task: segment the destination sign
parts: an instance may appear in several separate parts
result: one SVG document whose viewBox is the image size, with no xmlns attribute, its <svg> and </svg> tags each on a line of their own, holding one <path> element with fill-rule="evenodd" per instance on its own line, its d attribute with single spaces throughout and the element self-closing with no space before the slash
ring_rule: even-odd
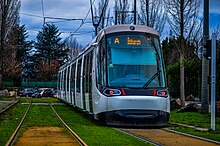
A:
<svg viewBox="0 0 220 146">
<path fill-rule="evenodd" d="M 128 37 L 115 37 L 113 42 L 115 43 L 113 44 L 120 44 L 135 45 L 141 45 L 142 43 L 141 39 L 132 38 Z"/>
</svg>

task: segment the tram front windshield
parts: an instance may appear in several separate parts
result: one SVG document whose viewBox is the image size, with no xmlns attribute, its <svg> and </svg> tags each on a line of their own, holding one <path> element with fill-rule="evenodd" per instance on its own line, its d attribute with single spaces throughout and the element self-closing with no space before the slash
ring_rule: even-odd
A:
<svg viewBox="0 0 220 146">
<path fill-rule="evenodd" d="M 107 60 L 108 82 L 108 86 L 113 87 L 134 88 L 138 88 L 165 87 L 164 69 L 163 64 L 160 47 L 159 40 L 157 36 L 149 34 L 145 34 L 141 33 L 142 34 L 132 34 L 124 35 L 126 34 L 111 35 L 107 37 Z"/>
</svg>

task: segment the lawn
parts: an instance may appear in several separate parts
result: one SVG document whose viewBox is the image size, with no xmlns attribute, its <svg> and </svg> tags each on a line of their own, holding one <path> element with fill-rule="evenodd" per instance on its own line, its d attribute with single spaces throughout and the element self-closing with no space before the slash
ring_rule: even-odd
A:
<svg viewBox="0 0 220 146">
<path fill-rule="evenodd" d="M 182 126 L 177 126 L 174 128 L 173 128 L 174 130 L 190 134 L 203 137 L 206 138 L 218 141 L 220 141 L 220 118 L 218 117 L 216 117 L 216 129 L 217 130 L 213 131 L 210 129 L 211 121 L 211 115 L 209 114 L 203 114 L 195 112 L 189 112 L 177 113 L 177 110 L 173 110 L 171 111 L 170 120 L 172 122 L 180 123 L 184 124 L 191 125 L 198 127 L 207 128 L 210 130 L 206 131 L 199 131 L 195 129 L 191 128 L 181 127 Z"/>
<path fill-rule="evenodd" d="M 59 99 L 55 98 L 44 97 L 42 98 L 33 98 L 27 97 L 29 98 L 25 97 L 21 97 L 23 98 L 17 98 L 21 101 L 19 102 L 26 103 L 30 103 L 28 102 L 37 103 L 58 103 L 61 101 Z"/>
</svg>

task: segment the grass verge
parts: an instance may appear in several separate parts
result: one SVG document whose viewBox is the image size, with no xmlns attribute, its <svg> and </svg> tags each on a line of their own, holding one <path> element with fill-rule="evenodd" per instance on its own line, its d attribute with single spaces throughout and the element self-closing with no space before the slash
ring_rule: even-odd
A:
<svg viewBox="0 0 220 146">
<path fill-rule="evenodd" d="M 13 101 L 17 99 L 14 97 L 8 97 L 0 96 L 0 101 Z"/>
<path fill-rule="evenodd" d="M 205 138 L 211 139 L 213 140 L 220 141 L 220 118 L 218 117 L 216 117 L 216 130 L 214 131 L 210 130 L 211 118 L 211 115 L 209 114 L 202 114 L 194 112 L 189 112 L 177 113 L 177 110 L 172 110 L 170 116 L 170 121 L 173 122 L 179 123 L 196 126 L 196 127 L 207 128 L 209 129 L 209 131 L 199 131 L 195 129 L 191 128 L 184 127 L 178 126 L 172 129 L 181 132 L 198 136 Z"/>
<path fill-rule="evenodd" d="M 103 145 L 101 146 L 121 145 L 131 146 L 138 145 L 138 146 L 151 145 L 128 135 L 122 133 L 110 127 L 101 124 L 97 122 L 90 118 L 84 113 L 77 111 L 71 107 L 70 106 L 66 106 L 56 105 L 57 106 L 53 106 L 62 118 L 70 127 L 72 129 L 89 145 L 92 146 Z"/>
<path fill-rule="evenodd" d="M 19 102 L 26 103 L 31 103 L 29 102 L 36 103 L 59 103 L 60 102 L 59 99 L 55 98 L 47 98 L 49 97 L 41 98 L 29 98 L 26 97 L 22 98 L 17 98 L 21 101 Z"/>
</svg>

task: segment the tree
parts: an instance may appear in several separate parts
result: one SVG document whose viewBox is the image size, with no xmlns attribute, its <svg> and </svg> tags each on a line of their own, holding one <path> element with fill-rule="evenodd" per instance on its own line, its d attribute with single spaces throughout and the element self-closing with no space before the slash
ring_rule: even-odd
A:
<svg viewBox="0 0 220 146">
<path fill-rule="evenodd" d="M 39 31 L 38 35 L 37 33 L 37 40 L 35 43 L 35 48 L 36 50 L 34 55 L 33 58 L 35 58 L 36 70 L 37 75 L 39 76 L 35 77 L 40 80 L 56 80 L 56 76 L 60 65 L 64 64 L 67 60 L 68 54 L 68 50 L 69 49 L 65 48 L 64 42 L 61 41 L 60 34 L 58 28 L 53 24 L 47 24 L 43 26 L 42 31 Z"/>
<path fill-rule="evenodd" d="M 167 38 L 162 41 L 162 46 L 164 61 L 166 65 L 166 70 L 168 82 L 168 88 L 170 89 L 170 93 L 171 97 L 176 98 L 180 98 L 180 87 L 179 89 L 177 85 L 181 84 L 180 83 L 180 77 L 179 79 L 180 71 L 179 69 L 180 65 L 179 59 L 178 61 L 179 55 L 178 50 L 174 49 L 176 48 L 176 43 L 180 42 L 180 40 L 170 37 L 171 38 Z M 193 52 L 194 50 L 194 44 L 189 42 L 188 41 L 187 48 L 188 51 L 183 52 L 185 57 L 186 55 L 186 59 L 184 61 L 185 75 L 184 74 L 186 86 L 186 90 L 185 92 L 188 98 L 189 99 L 195 97 L 199 97 L 200 93 L 201 72 L 200 71 L 201 65 L 201 61 L 195 56 Z"/>
<path fill-rule="evenodd" d="M 161 34 L 164 28 L 165 22 L 166 24 L 167 15 L 164 10 L 164 4 L 162 0 L 141 0 L 140 3 L 140 12 L 139 23 L 145 25 L 146 25 L 155 29 Z"/>
<path fill-rule="evenodd" d="M 19 26 L 18 23 L 13 29 L 10 35 L 9 34 L 8 49 L 10 50 L 7 58 L 5 58 L 4 69 L 4 79 L 7 80 L 13 80 L 15 84 L 16 83 L 20 83 L 21 80 L 22 68 L 24 69 L 29 60 L 30 56 L 30 52 L 32 43 L 31 42 L 26 40 L 28 37 L 27 29 L 26 31 L 24 24 L 23 26 Z"/>
<path fill-rule="evenodd" d="M 25 27 L 25 25 L 21 25 L 23 26 L 19 26 L 17 29 L 16 37 L 17 39 L 17 46 L 16 44 L 17 48 L 16 59 L 22 63 L 26 63 L 29 60 L 30 56 L 30 50 L 31 52 L 33 42 L 27 40 L 28 36 L 28 33 Z"/>
<path fill-rule="evenodd" d="M 98 27 L 98 31 L 99 31 L 105 27 L 109 25 L 109 21 L 110 9 L 107 8 L 109 3 L 109 0 L 100 0 L 98 3 L 98 8 L 95 8 L 95 15 L 97 20 L 96 21 L 98 24 L 98 17 L 100 20 L 101 18 L 100 23 Z M 100 16 L 103 15 L 102 17 Z"/>
<path fill-rule="evenodd" d="M 178 0 L 180 1 L 172 0 L 165 0 L 165 4 L 166 10 L 170 16 L 169 17 L 168 21 L 170 25 L 171 31 L 179 38 L 180 42 L 181 43 L 176 43 L 176 48 L 178 49 L 180 56 L 180 87 L 181 105 L 185 107 L 185 91 L 184 72 L 184 53 L 186 46 L 186 40 L 190 38 L 198 20 L 198 15 L 200 4 L 200 0 L 193 0 L 195 1 L 189 0 Z"/>
<path fill-rule="evenodd" d="M 9 48 L 7 47 L 9 43 L 9 37 L 12 31 L 16 24 L 18 24 L 19 17 L 20 1 L 21 0 L 1 0 L 0 3 L 0 41 L 0 79 L 0 89 L 1 87 L 3 78 L 4 66 L 5 62 L 5 58 L 8 58 L 8 54 L 10 54 Z"/>
<path fill-rule="evenodd" d="M 72 58 L 75 58 L 83 47 L 77 42 L 76 38 L 70 37 L 66 43 L 66 45 L 69 50 L 69 57 L 68 57 L 70 61 Z"/>
<path fill-rule="evenodd" d="M 114 8 L 115 12 L 117 15 L 115 19 L 117 22 L 117 24 L 129 24 L 133 21 L 132 20 L 129 13 L 129 5 L 128 0 L 115 0 L 115 4 Z"/>
<path fill-rule="evenodd" d="M 33 43 L 34 42 L 26 40 L 28 39 L 28 33 L 24 25 L 18 27 L 16 36 L 17 40 L 17 46 L 16 59 L 19 63 L 16 68 L 22 68 L 22 75 L 23 79 L 27 79 L 33 77 L 34 72 L 33 63 L 32 59 L 31 52 L 33 48 Z"/>
<path fill-rule="evenodd" d="M 97 9 L 95 7 L 95 15 L 94 17 L 93 8 L 93 4 L 92 0 L 90 0 L 91 9 L 92 19 L 93 26 L 95 27 L 95 35 L 97 35 L 99 30 L 102 30 L 100 29 L 104 28 L 105 19 L 107 7 L 109 2 L 109 0 L 105 0 L 105 1 L 103 0 L 99 1 L 98 15 L 97 13 Z"/>
</svg>

